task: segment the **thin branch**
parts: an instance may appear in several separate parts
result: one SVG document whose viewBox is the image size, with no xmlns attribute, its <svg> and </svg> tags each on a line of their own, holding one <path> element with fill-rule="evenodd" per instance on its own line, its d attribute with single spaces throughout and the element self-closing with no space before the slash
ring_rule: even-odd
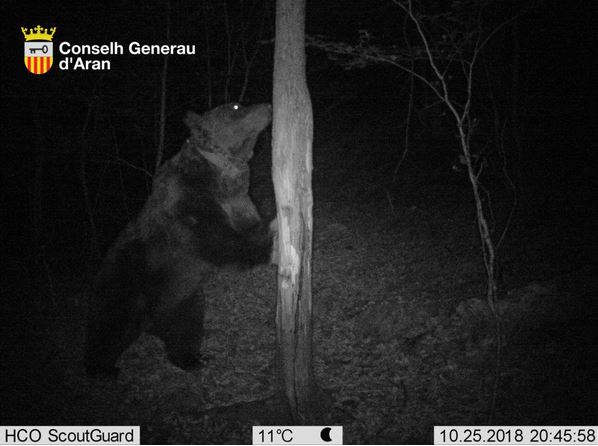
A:
<svg viewBox="0 0 598 446">
<path fill-rule="evenodd" d="M 441 96 L 447 104 L 451 102 L 448 94 L 448 90 L 445 78 L 440 71 L 432 55 L 431 47 L 418 19 L 415 16 L 412 9 L 412 1 L 408 0 L 408 7 L 398 0 L 391 0 L 407 13 L 415 25 L 424 46 L 428 59 L 430 65 L 440 82 L 443 88 L 443 96 Z M 451 106 L 451 110 L 457 118 L 459 116 L 455 109 Z"/>
<path fill-rule="evenodd" d="M 404 149 L 400 159 L 396 165 L 393 174 L 392 183 L 396 182 L 398 172 L 406 157 L 409 150 L 410 136 L 410 126 L 413 107 L 414 89 L 414 75 L 410 72 L 410 79 L 409 98 L 405 129 L 404 144 Z M 403 35 L 405 43 L 407 46 L 411 55 L 414 55 L 407 35 L 407 19 L 406 15 L 403 24 Z M 412 56 L 411 61 L 411 72 L 414 72 L 415 61 Z M 391 207 L 392 209 L 392 202 Z M 394 215 L 394 208 L 393 213 Z"/>
<path fill-rule="evenodd" d="M 147 178 L 152 179 L 153 179 L 154 175 L 146 168 L 138 166 L 122 158 L 116 158 L 116 161 L 112 161 L 110 160 L 106 162 L 109 164 L 123 165 L 143 173 Z"/>
</svg>

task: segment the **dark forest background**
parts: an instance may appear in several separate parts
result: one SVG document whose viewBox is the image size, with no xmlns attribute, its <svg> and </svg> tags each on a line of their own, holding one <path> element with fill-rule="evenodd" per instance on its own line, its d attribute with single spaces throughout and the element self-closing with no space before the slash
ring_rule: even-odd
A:
<svg viewBox="0 0 598 446">
<path fill-rule="evenodd" d="M 56 66 L 45 76 L 33 76 L 23 71 L 20 26 L 41 22 L 58 26 L 55 40 L 81 44 L 117 42 L 167 43 L 167 33 L 172 43 L 194 43 L 198 56 L 171 56 L 168 61 L 165 158 L 176 152 L 187 135 L 181 119 L 187 109 L 202 111 L 222 103 L 242 99 L 246 104 L 271 100 L 273 3 L 260 1 L 196 2 L 149 2 L 143 5 L 124 1 L 114 7 L 76 2 L 4 2 L 2 15 L 14 29 L 4 37 L 2 73 L 3 142 L 6 158 L 3 167 L 3 201 L 11 208 L 11 246 L 36 258 L 41 247 L 50 254 L 72 249 L 84 258 L 92 254 L 89 213 L 82 195 L 82 162 L 100 250 L 144 202 L 153 172 L 159 135 L 159 108 L 164 57 L 158 56 L 111 56 L 112 71 L 59 71 Z M 596 9 L 592 3 L 545 1 L 532 5 L 517 21 L 500 32 L 484 52 L 485 67 L 478 69 L 478 111 L 480 130 L 490 137 L 494 117 L 489 109 L 496 105 L 503 135 L 519 137 L 507 144 L 507 157 L 522 192 L 534 197 L 537 190 L 554 200 L 582 199 L 595 159 L 591 132 L 595 116 L 589 106 L 594 96 L 590 86 L 593 73 L 592 20 Z M 387 121 L 386 131 L 398 135 L 397 141 L 354 148 L 350 156 L 363 156 L 359 176 L 375 172 L 382 183 L 391 179 L 390 171 L 402 154 L 401 135 L 408 98 L 408 75 L 383 64 L 359 70 L 344 70 L 319 51 L 309 49 L 308 76 L 318 126 L 337 126 L 336 140 L 346 142 L 346 128 L 369 125 L 383 115 Z M 306 27 L 309 34 L 323 35 L 333 41 L 357 42 L 360 30 L 369 30 L 380 43 L 400 43 L 401 14 L 392 2 L 310 2 Z M 458 147 L 450 141 L 454 131 L 446 112 L 422 85 L 417 85 L 415 96 L 417 118 L 410 124 L 425 137 L 439 142 L 413 151 L 412 157 L 432 169 L 451 167 Z M 490 26 L 522 12 L 523 7 L 504 1 L 490 9 Z M 316 144 L 316 158 L 328 155 Z M 331 177 L 320 163 L 315 171 Z M 430 11 L 442 9 L 430 1 Z M 526 146 L 525 137 L 538 143 Z"/>
<path fill-rule="evenodd" d="M 31 424 L 79 420 L 75 417 L 51 418 L 52 404 L 32 409 L 32 400 L 59 400 L 63 390 L 52 390 L 53 377 L 80 373 L 77 357 L 82 339 L 68 337 L 53 323 L 83 325 L 86 293 L 103 252 L 148 198 L 160 140 L 160 104 L 163 79 L 166 85 L 164 159 L 176 153 L 188 135 L 181 119 L 189 108 L 201 112 L 226 102 L 271 102 L 274 2 L 259 0 L 188 1 L 183 0 L 136 2 L 124 0 L 114 3 L 7 1 L 0 6 L 3 23 L 1 82 L 2 181 L 1 186 L 3 275 L 1 338 L 6 360 L 0 373 L 14 414 L 1 420 Z M 472 146 L 487 165 L 484 179 L 497 233 L 511 221 L 501 253 L 501 284 L 504 293 L 568 275 L 580 300 L 571 299 L 562 305 L 577 310 L 565 321 L 546 323 L 553 327 L 569 327 L 555 335 L 557 351 L 567 344 L 561 337 L 575 320 L 583 330 L 571 335 L 587 363 L 567 363 L 548 382 L 555 394 L 519 406 L 521 422 L 587 424 L 595 407 L 595 385 L 584 380 L 596 371 L 595 348 L 596 297 L 595 282 L 597 155 L 595 139 L 596 5 L 592 0 L 519 2 L 492 1 L 485 19 L 490 28 L 520 14 L 499 32 L 484 50 L 475 78 L 476 98 L 473 114 L 479 123 Z M 340 245 L 329 258 L 320 252 L 322 278 L 334 262 L 349 264 L 353 251 L 361 253 L 355 234 L 380 223 L 380 238 L 424 240 L 448 253 L 431 293 L 437 296 L 457 283 L 474 282 L 455 303 L 421 303 L 450 313 L 477 294 L 483 296 L 483 275 L 475 265 L 479 255 L 470 190 L 461 166 L 453 121 L 425 87 L 415 82 L 408 153 L 404 144 L 410 76 L 390 66 L 372 65 L 349 70 L 319 49 L 307 47 L 307 77 L 314 109 L 314 189 L 316 212 L 316 241 L 321 250 Z M 169 56 L 166 79 L 163 56 L 95 56 L 112 60 L 111 71 L 61 71 L 55 65 L 47 75 L 31 76 L 23 65 L 21 28 L 38 25 L 58 27 L 54 40 L 82 44 L 117 42 L 196 44 L 197 56 Z M 307 34 L 354 44 L 365 29 L 380 44 L 401 44 L 403 16 L 391 0 L 308 1 Z M 263 134 L 252 167 L 254 197 L 265 216 L 274 213 L 270 168 L 270 135 Z M 327 301 L 327 285 L 320 287 L 326 311 L 335 312 L 335 294 L 353 300 L 352 285 L 368 277 L 377 277 L 393 260 L 377 256 L 358 273 L 336 276 L 337 287 Z M 416 427 L 406 433 L 366 411 L 361 422 L 376 429 L 350 437 L 362 441 L 424 441 L 429 438 Z M 401 319 L 358 319 L 371 308 L 345 302 L 341 305 L 352 324 L 401 325 Z M 574 388 L 589 397 L 578 411 L 572 410 L 571 389 L 555 390 L 580 369 Z M 372 333 L 357 327 L 358 338 L 373 352 L 377 337 L 395 337 L 390 327 Z M 423 290 L 431 281 L 419 269 L 401 277 Z M 341 408 L 359 418 L 365 398 L 340 401 Z M 462 241 L 468 257 L 462 278 L 453 271 Z M 403 352 L 410 351 L 426 334 L 413 328 Z M 447 10 L 448 2 L 423 1 L 429 13 Z M 379 307 L 388 313 L 393 288 L 392 284 Z M 429 329 L 431 317 L 441 317 L 433 311 L 416 317 Z M 503 398 L 511 401 L 519 390 L 516 378 Z M 396 263 L 408 264 L 418 261 L 409 250 Z M 547 404 L 551 409 L 535 418 L 524 415 Z M 557 417 L 558 407 L 569 408 L 571 419 Z M 440 258 L 430 251 L 424 265 L 434 264 Z M 341 359 L 328 372 L 353 361 Z M 470 391 L 487 400 L 486 389 Z M 508 219 L 515 196 L 517 201 L 512 221 Z M 505 168 L 516 187 L 515 191 L 505 178 Z M 164 442 L 170 437 L 146 434 Z M 519 383 L 533 382 L 531 373 Z M 429 416 L 437 422 L 452 418 Z M 506 403 L 503 414 L 514 413 Z M 126 420 L 139 425 L 141 417 Z M 466 416 L 459 421 L 480 421 Z"/>
</svg>

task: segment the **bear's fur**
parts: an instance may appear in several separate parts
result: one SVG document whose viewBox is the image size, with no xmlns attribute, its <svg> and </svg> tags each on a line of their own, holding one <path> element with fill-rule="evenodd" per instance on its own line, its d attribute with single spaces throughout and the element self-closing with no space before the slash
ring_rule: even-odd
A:
<svg viewBox="0 0 598 446">
<path fill-rule="evenodd" d="M 258 135 L 271 121 L 271 108 L 267 103 L 244 108 L 238 104 L 226 104 L 200 116 L 190 111 L 184 121 L 192 133 L 179 152 L 159 169 L 154 179 L 152 193 L 137 218 L 128 224 L 109 250 L 96 279 L 90 305 L 86 339 L 85 365 L 89 375 L 112 375 L 116 373 L 115 363 L 123 352 L 139 335 L 145 326 L 164 341 L 169 360 L 185 370 L 199 364 L 199 349 L 203 333 L 204 303 L 201 287 L 202 280 L 213 267 L 229 264 L 252 265 L 268 262 L 272 252 L 274 225 L 265 225 L 248 194 L 249 182 L 249 162 Z"/>
</svg>

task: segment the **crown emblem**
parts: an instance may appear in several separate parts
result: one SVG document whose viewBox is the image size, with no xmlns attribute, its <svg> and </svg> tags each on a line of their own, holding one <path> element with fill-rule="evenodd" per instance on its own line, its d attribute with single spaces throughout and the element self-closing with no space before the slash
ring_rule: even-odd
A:
<svg viewBox="0 0 598 446">
<path fill-rule="evenodd" d="M 35 28 L 28 29 L 24 27 L 20 27 L 25 38 L 25 41 L 32 41 L 36 40 L 51 41 L 56 30 L 56 26 L 49 29 L 45 28 L 38 24 Z"/>
</svg>

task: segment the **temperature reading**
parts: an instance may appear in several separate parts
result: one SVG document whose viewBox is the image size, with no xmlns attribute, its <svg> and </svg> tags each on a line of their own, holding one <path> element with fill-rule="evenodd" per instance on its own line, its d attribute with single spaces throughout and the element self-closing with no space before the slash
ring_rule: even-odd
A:
<svg viewBox="0 0 598 446">
<path fill-rule="evenodd" d="M 330 446 L 343 444 L 343 435 L 342 426 L 295 426 L 288 425 L 284 426 L 252 426 L 252 441 L 254 445 L 266 445 L 270 446 L 279 445 L 287 446 L 296 445 L 323 445 Z"/>
<path fill-rule="evenodd" d="M 279 443 L 279 439 L 280 440 L 285 443 L 293 442 L 292 429 L 278 429 L 274 430 L 272 429 L 267 431 L 261 430 L 257 433 L 260 437 L 261 443 Z"/>
</svg>

